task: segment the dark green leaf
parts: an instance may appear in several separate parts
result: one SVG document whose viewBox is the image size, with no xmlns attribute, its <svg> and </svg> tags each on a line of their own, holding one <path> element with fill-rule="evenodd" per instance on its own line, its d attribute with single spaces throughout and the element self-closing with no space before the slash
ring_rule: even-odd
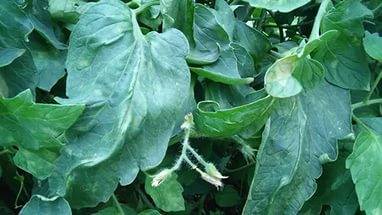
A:
<svg viewBox="0 0 382 215">
<path fill-rule="evenodd" d="M 145 188 L 146 192 L 150 195 L 154 202 L 157 207 L 166 212 L 177 211 L 181 211 L 185 210 L 184 200 L 182 195 L 183 189 L 182 185 L 178 182 L 176 174 L 173 174 L 169 177 L 162 183 L 158 187 L 154 187 L 151 185 L 152 179 L 151 177 L 146 177 Z"/>
<path fill-rule="evenodd" d="M 25 51 L 25 49 L 11 48 L 0 48 L 0 67 L 6 66 L 13 62 L 16 58 L 20 57 Z"/>
</svg>

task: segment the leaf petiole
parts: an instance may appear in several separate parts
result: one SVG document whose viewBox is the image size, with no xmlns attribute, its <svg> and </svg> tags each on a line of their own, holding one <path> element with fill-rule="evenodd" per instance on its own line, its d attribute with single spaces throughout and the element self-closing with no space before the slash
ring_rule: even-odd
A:
<svg viewBox="0 0 382 215">
<path fill-rule="evenodd" d="M 382 69 L 379 74 L 375 80 L 370 91 L 367 96 L 365 100 L 366 102 L 370 100 L 370 98 L 372 95 L 374 91 L 378 85 L 379 83 L 382 79 Z"/>
<path fill-rule="evenodd" d="M 320 6 L 315 19 L 314 22 L 313 26 L 309 39 L 309 41 L 311 41 L 319 38 L 320 34 L 320 30 L 321 22 L 327 10 L 327 9 L 331 2 L 331 0 L 323 0 Z"/>
<path fill-rule="evenodd" d="M 120 215 L 125 215 L 125 214 L 117 198 L 113 192 L 112 197 L 113 201 L 115 204 L 115 205 L 117 208 Z"/>
<path fill-rule="evenodd" d="M 364 102 L 359 102 L 352 105 L 351 104 L 352 110 L 356 110 L 355 109 L 371 105 L 376 104 L 382 104 L 382 99 L 371 99 L 373 100 L 369 100 Z"/>
</svg>

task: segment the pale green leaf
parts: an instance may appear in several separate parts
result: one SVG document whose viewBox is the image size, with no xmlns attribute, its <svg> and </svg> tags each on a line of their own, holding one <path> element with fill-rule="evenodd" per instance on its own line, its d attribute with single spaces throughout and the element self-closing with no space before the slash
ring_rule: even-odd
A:
<svg viewBox="0 0 382 215">
<path fill-rule="evenodd" d="M 295 55 L 290 55 L 276 61 L 267 71 L 265 77 L 265 88 L 268 93 L 274 97 L 284 98 L 293 96 L 298 94 L 304 89 L 306 90 L 314 88 L 318 83 L 322 81 L 325 73 L 325 69 L 318 61 L 305 57 L 299 58 Z"/>
<path fill-rule="evenodd" d="M 68 75 L 67 82 L 67 93 L 68 99 L 58 99 L 61 104 L 86 104 L 86 110 L 78 123 L 74 125 L 68 134 L 68 143 L 65 147 L 57 163 L 57 170 L 49 182 L 52 192 L 66 197 L 73 208 L 89 206 L 94 206 L 103 201 L 107 201 L 119 183 L 125 185 L 132 183 L 138 173 L 139 169 L 147 170 L 156 166 L 161 162 L 165 154 L 169 140 L 179 121 L 183 120 L 184 115 L 182 108 L 189 101 L 190 77 L 189 70 L 185 60 L 188 53 L 188 44 L 186 38 L 180 31 L 172 29 L 160 34 L 155 32 L 143 35 L 140 30 L 133 11 L 119 0 L 108 1 L 104 0 L 90 6 L 82 16 L 71 34 L 67 62 Z"/>
</svg>

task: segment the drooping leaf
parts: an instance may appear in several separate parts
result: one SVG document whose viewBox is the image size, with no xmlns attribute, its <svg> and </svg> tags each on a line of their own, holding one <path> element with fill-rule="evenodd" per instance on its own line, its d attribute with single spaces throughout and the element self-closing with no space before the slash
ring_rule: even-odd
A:
<svg viewBox="0 0 382 215">
<path fill-rule="evenodd" d="M 380 166 L 382 165 L 382 160 L 380 154 L 382 147 L 382 118 L 378 117 L 373 118 L 362 118 L 361 120 L 360 131 L 355 141 L 353 151 L 346 161 L 346 167 L 350 169 L 352 178 L 355 185 L 356 192 L 358 197 L 361 209 L 367 213 L 365 214 L 378 214 L 382 212 L 382 203 L 380 199 L 382 187 L 380 180 L 382 173 Z"/>
<path fill-rule="evenodd" d="M 316 60 L 305 57 L 300 58 L 295 55 L 291 55 L 278 60 L 267 70 L 264 81 L 267 92 L 274 97 L 284 98 L 293 96 L 298 94 L 304 89 L 306 90 L 314 88 L 317 84 L 321 82 L 324 77 L 325 71 L 324 67 Z"/>
<path fill-rule="evenodd" d="M 350 101 L 349 94 L 346 90 L 324 83 L 299 96 L 280 100 L 265 128 L 262 141 L 257 158 L 255 173 L 243 214 L 296 214 L 301 208 L 303 204 L 315 191 L 317 186 L 315 181 L 322 173 L 322 163 L 335 160 L 337 156 L 337 139 L 342 138 L 351 132 L 350 112 Z"/>
<path fill-rule="evenodd" d="M 51 174 L 54 167 L 54 163 L 58 156 L 59 152 L 63 145 L 59 138 L 77 119 L 83 111 L 83 106 L 79 105 L 75 106 L 65 106 L 42 104 L 34 104 L 32 95 L 30 91 L 25 91 L 14 98 L 8 99 L 0 98 L 1 114 L 0 137 L 1 135 L 0 145 L 4 147 L 17 146 L 19 149 L 14 158 L 15 164 L 20 168 L 30 173 L 35 177 L 41 180 L 46 178 Z"/>
<path fill-rule="evenodd" d="M 22 209 L 20 212 L 20 215 L 34 215 L 38 214 L 51 215 L 71 215 L 72 213 L 71 209 L 67 201 L 63 198 L 59 197 L 47 198 L 43 196 L 37 195 L 33 195 L 32 197 Z"/>
<path fill-rule="evenodd" d="M 378 33 L 376 33 L 372 34 L 367 31 L 365 33 L 365 37 L 363 41 L 363 43 L 365 50 L 369 56 L 380 62 L 382 62 L 382 49 L 381 49 L 378 47 L 382 47 L 382 37 L 379 36 Z"/>
<path fill-rule="evenodd" d="M 24 49 L 12 48 L 0 48 L 0 67 L 6 66 L 13 62 L 16 58 L 20 57 L 25 51 Z"/>
<path fill-rule="evenodd" d="M 162 183 L 158 187 L 154 187 L 151 185 L 152 179 L 151 177 L 146 177 L 145 188 L 146 192 L 150 195 L 154 202 L 157 207 L 166 212 L 170 212 L 181 211 L 185 210 L 184 200 L 182 195 L 183 189 L 182 185 L 178 182 L 176 174 L 173 174 L 169 177 Z"/>
<path fill-rule="evenodd" d="M 310 1 L 308 0 L 244 0 L 244 1 L 249 3 L 252 7 L 255 7 L 264 8 L 268 10 L 284 12 L 284 13 L 289 12 L 302 6 L 308 3 Z"/>
<path fill-rule="evenodd" d="M 107 201 L 115 189 L 118 183 L 126 185 L 132 182 L 140 169 L 146 170 L 154 167 L 160 163 L 164 156 L 168 142 L 176 125 L 183 117 L 183 111 L 179 107 L 189 100 L 190 75 L 185 59 L 188 52 L 187 40 L 180 31 L 172 29 L 160 34 L 153 32 L 145 35 L 141 33 L 133 11 L 120 1 L 116 0 L 108 1 L 104 0 L 91 5 L 81 17 L 78 23 L 72 32 L 67 61 L 68 76 L 67 83 L 67 93 L 68 99 L 59 99 L 60 103 L 71 104 L 85 103 L 87 107 L 82 118 L 73 128 L 68 135 L 68 143 L 57 163 L 57 168 L 54 176 L 50 178 L 49 183 L 52 188 L 51 192 L 64 196 L 68 199 L 72 207 L 76 208 L 95 205 L 102 201 Z"/>
</svg>

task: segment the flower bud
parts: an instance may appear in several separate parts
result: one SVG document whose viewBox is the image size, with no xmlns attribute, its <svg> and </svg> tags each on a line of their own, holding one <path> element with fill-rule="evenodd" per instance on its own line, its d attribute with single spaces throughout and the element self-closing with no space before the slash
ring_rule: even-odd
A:
<svg viewBox="0 0 382 215">
<path fill-rule="evenodd" d="M 169 177 L 171 176 L 172 172 L 172 170 L 170 169 L 165 169 L 161 171 L 155 175 L 154 176 L 151 184 L 153 187 L 157 187 Z"/>
<path fill-rule="evenodd" d="M 205 170 L 207 174 L 215 178 L 222 179 L 228 178 L 228 176 L 223 176 L 217 169 L 213 163 L 209 163 L 205 166 Z"/>
</svg>

